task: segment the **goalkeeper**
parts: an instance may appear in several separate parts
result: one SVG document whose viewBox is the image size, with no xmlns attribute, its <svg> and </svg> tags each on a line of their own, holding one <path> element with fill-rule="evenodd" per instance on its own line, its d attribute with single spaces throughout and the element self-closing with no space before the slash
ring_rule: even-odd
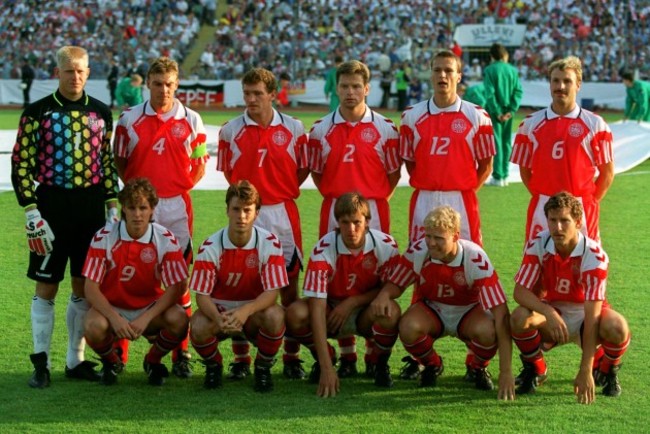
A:
<svg viewBox="0 0 650 434">
<path fill-rule="evenodd" d="M 55 73 L 59 80 L 58 89 L 50 95 L 28 106 L 21 116 L 16 141 L 12 154 L 12 182 L 19 204 L 25 209 L 27 221 L 26 228 L 30 255 L 27 276 L 37 283 L 31 307 L 31 316 L 34 353 L 29 356 L 35 369 L 28 383 L 30 387 L 43 388 L 50 385 L 50 364 L 49 355 L 53 332 L 55 298 L 69 259 L 72 291 L 66 314 L 68 333 L 68 344 L 65 372 L 66 377 L 95 381 L 100 380 L 94 363 L 84 360 L 83 320 L 89 307 L 84 297 L 84 281 L 82 270 L 87 251 L 94 233 L 105 224 L 105 215 L 108 221 L 117 221 L 116 195 L 118 190 L 117 177 L 110 147 L 112 131 L 112 115 L 110 109 L 100 101 L 87 95 L 83 89 L 89 74 L 88 55 L 85 49 L 67 45 L 57 51 Z"/>
</svg>

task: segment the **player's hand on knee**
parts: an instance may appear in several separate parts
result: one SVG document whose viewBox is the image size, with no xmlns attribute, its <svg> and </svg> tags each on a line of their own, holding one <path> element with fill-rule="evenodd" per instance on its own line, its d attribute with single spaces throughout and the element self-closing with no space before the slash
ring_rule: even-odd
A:
<svg viewBox="0 0 650 434">
<path fill-rule="evenodd" d="M 52 252 L 53 248 L 54 235 L 46 220 L 42 218 L 38 209 L 33 209 L 26 212 L 26 233 L 28 241 L 29 250 L 39 255 L 44 256 Z"/>
</svg>

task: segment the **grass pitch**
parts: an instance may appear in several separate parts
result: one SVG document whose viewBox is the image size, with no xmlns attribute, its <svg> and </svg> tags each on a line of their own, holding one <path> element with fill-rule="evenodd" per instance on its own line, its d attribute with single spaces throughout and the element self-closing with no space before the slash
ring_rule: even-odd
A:
<svg viewBox="0 0 650 434">
<path fill-rule="evenodd" d="M 291 381 L 281 378 L 281 362 L 274 367 L 276 391 L 262 396 L 252 391 L 252 377 L 240 383 L 224 380 L 224 388 L 212 392 L 202 389 L 203 365 L 194 364 L 195 376 L 188 380 L 170 378 L 163 388 L 148 387 L 141 363 L 148 346 L 142 340 L 132 344 L 130 361 L 117 386 L 109 388 L 90 383 L 66 380 L 63 373 L 66 343 L 65 309 L 70 292 L 69 279 L 64 280 L 57 300 L 55 332 L 52 347 L 52 386 L 44 390 L 31 390 L 26 384 L 32 369 L 28 356 L 32 352 L 30 311 L 33 283 L 26 279 L 27 250 L 24 233 L 24 216 L 12 192 L 0 193 L 0 203 L 5 230 L 0 231 L 0 268 L 2 275 L 0 294 L 4 309 L 0 321 L 3 336 L 0 351 L 0 432 L 184 432 L 373 432 L 647 432 L 650 382 L 644 371 L 649 348 L 650 325 L 644 308 L 650 305 L 650 288 L 647 277 L 650 243 L 648 232 L 650 198 L 646 190 L 650 177 L 649 161 L 618 177 L 601 205 L 601 236 L 611 261 L 608 294 L 609 302 L 628 319 L 633 336 L 620 376 L 624 393 L 617 400 L 599 395 L 593 406 L 578 406 L 572 393 L 572 383 L 578 369 L 580 353 L 575 345 L 566 345 L 547 353 L 550 377 L 534 396 L 519 397 L 513 402 L 498 402 L 495 392 L 480 392 L 462 381 L 465 348 L 459 341 L 446 337 L 435 344 L 445 363 L 445 372 L 434 389 L 418 389 L 414 382 L 396 380 L 393 390 L 379 390 L 363 377 L 342 380 L 341 395 L 326 401 L 315 396 L 316 387 L 303 381 Z M 514 275 L 521 259 L 528 194 L 521 184 L 503 188 L 482 188 L 479 193 L 485 249 L 490 256 L 511 299 Z M 195 206 L 195 245 L 226 223 L 223 191 L 194 191 L 192 195 Z M 320 197 L 316 191 L 304 191 L 299 200 L 306 253 L 316 241 Z M 409 188 L 400 187 L 391 201 L 393 231 L 402 251 L 406 247 Z M 398 341 L 391 361 L 393 376 L 397 376 L 405 351 Z M 0 128 L 15 128 L 19 113 L 0 115 Z M 229 342 L 220 345 L 227 365 L 232 359 Z M 491 374 L 498 376 L 498 360 L 491 362 Z M 514 349 L 513 368 L 515 375 L 520 366 Z M 219 119 L 205 115 L 207 124 L 220 124 Z M 311 357 L 303 350 L 306 368 L 311 365 Z M 306 113 L 295 114 L 309 127 Z M 363 355 L 363 339 L 358 340 L 359 355 Z M 400 300 L 406 307 L 410 292 Z M 92 351 L 86 351 L 87 359 L 93 359 Z"/>
</svg>

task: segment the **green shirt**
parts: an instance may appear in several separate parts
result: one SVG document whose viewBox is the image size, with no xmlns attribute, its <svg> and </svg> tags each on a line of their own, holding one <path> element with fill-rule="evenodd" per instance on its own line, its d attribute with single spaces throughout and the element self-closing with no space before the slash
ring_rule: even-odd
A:
<svg viewBox="0 0 650 434">
<path fill-rule="evenodd" d="M 333 67 L 327 72 L 324 90 L 325 95 L 329 97 L 330 101 L 329 106 L 330 111 L 335 111 L 339 104 L 339 98 L 336 92 L 336 74 L 337 68 Z"/>
<path fill-rule="evenodd" d="M 638 80 L 635 80 L 631 87 L 626 88 L 626 98 L 625 117 L 632 120 L 639 120 L 650 121 L 650 82 Z"/>
<path fill-rule="evenodd" d="M 484 71 L 485 103 L 484 107 L 489 114 L 494 118 L 507 113 L 515 114 L 520 105 L 523 93 L 523 89 L 519 79 L 518 70 L 513 66 L 503 61 L 495 61 L 486 67 Z"/>
<path fill-rule="evenodd" d="M 485 88 L 483 83 L 478 83 L 467 88 L 467 89 L 462 99 L 473 103 L 479 105 L 477 106 L 485 107 L 486 100 L 485 99 Z"/>
<path fill-rule="evenodd" d="M 116 100 L 119 107 L 125 106 L 131 107 L 143 103 L 142 91 L 140 86 L 136 87 L 131 84 L 131 77 L 126 77 L 121 79 L 116 89 Z"/>
</svg>

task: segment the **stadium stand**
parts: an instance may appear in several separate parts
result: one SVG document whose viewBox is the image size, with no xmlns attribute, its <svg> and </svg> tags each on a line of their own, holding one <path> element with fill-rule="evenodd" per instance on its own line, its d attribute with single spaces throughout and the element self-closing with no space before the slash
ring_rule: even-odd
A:
<svg viewBox="0 0 650 434">
<path fill-rule="evenodd" d="M 110 57 L 118 57 L 123 74 L 145 63 L 152 57 L 165 54 L 181 61 L 191 49 L 202 24 L 215 26 L 214 38 L 199 55 L 190 73 L 198 79 L 235 79 L 253 65 L 266 67 L 278 74 L 290 69 L 297 80 L 320 79 L 336 55 L 363 60 L 375 71 L 385 67 L 387 57 L 391 63 L 410 61 L 413 72 L 428 78 L 427 63 L 433 49 L 452 47 L 453 30 L 460 24 L 491 23 L 519 23 L 528 26 L 524 43 L 510 56 L 519 69 L 523 79 L 532 80 L 544 78 L 546 65 L 553 57 L 575 54 L 584 59 L 584 81 L 617 82 L 621 68 L 637 70 L 644 79 L 650 72 L 650 0 L 627 1 L 506 0 L 450 0 L 442 1 L 408 0 L 304 0 L 300 1 L 208 0 L 175 1 L 159 0 L 67 0 L 55 2 L 32 0 L 7 0 L 0 15 L 0 53 L 2 78 L 18 78 L 21 59 L 27 56 L 35 67 L 38 79 L 51 77 L 54 65 L 53 51 L 63 44 L 79 44 L 89 49 L 94 79 L 108 75 Z M 473 54 L 465 49 L 464 60 L 469 64 Z"/>
</svg>

